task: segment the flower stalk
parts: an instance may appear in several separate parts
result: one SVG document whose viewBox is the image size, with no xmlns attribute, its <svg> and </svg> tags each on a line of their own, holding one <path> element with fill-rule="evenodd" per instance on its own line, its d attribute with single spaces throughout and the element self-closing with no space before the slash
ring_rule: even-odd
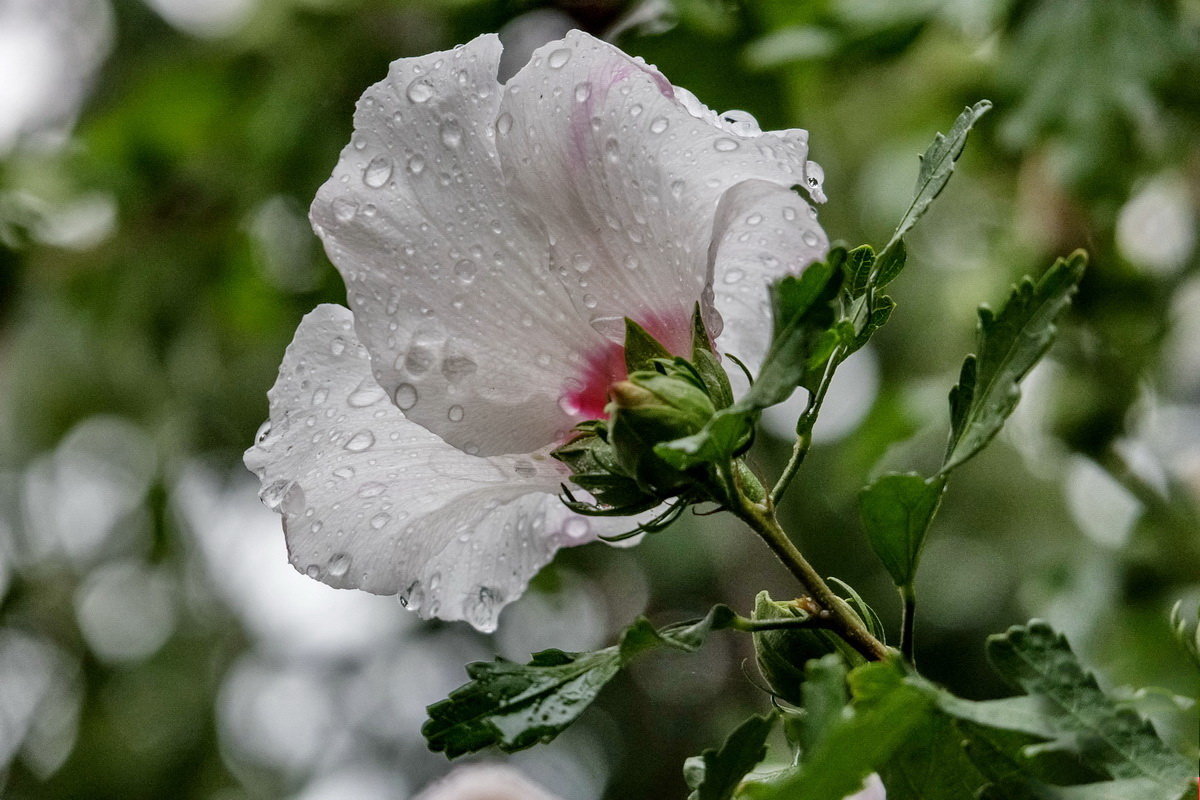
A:
<svg viewBox="0 0 1200 800">
<path fill-rule="evenodd" d="M 739 485 L 732 494 L 729 510 L 761 537 L 799 582 L 805 591 L 821 608 L 816 617 L 823 621 L 823 627 L 836 633 L 867 659 L 873 661 L 883 660 L 888 654 L 888 648 L 871 634 L 861 619 L 828 585 L 796 547 L 778 522 L 773 501 L 754 502 Z"/>
</svg>

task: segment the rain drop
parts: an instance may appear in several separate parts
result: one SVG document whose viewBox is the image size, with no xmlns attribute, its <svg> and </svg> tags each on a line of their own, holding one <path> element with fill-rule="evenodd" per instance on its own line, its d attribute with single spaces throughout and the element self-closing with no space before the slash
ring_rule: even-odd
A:
<svg viewBox="0 0 1200 800">
<path fill-rule="evenodd" d="M 797 218 L 796 210 L 792 207 L 788 206 L 783 209 L 782 213 L 785 220 L 789 221 L 793 221 Z"/>
<path fill-rule="evenodd" d="M 319 579 L 320 573 L 320 569 L 316 564 L 311 564 L 306 568 L 305 572 L 308 577 L 312 579 Z"/>
<path fill-rule="evenodd" d="M 465 413 L 463 408 L 457 404 L 449 408 L 447 415 L 448 419 L 452 422 L 460 422 L 464 417 Z"/>
<path fill-rule="evenodd" d="M 259 444 L 263 443 L 268 437 L 271 431 L 271 420 L 266 420 L 257 430 L 255 437 L 255 442 Z"/>
<path fill-rule="evenodd" d="M 344 445 L 344 449 L 353 452 L 360 452 L 368 449 L 374 445 L 375 441 L 374 433 L 364 429 L 353 435 Z"/>
<path fill-rule="evenodd" d="M 349 555 L 341 554 L 335 554 L 328 563 L 327 568 L 328 574 L 332 577 L 339 578 L 345 575 L 349 569 L 350 561 Z"/>
<path fill-rule="evenodd" d="M 736 141 L 727 137 L 720 137 L 714 141 L 713 145 L 716 150 L 722 152 L 730 152 L 738 149 L 739 145 Z"/>
<path fill-rule="evenodd" d="M 760 224 L 763 220 L 763 216 L 758 213 L 753 213 L 746 218 L 746 224 L 751 225 L 751 226 Z"/>
<path fill-rule="evenodd" d="M 342 479 L 348 479 L 354 476 L 355 472 L 354 468 L 350 466 L 345 466 L 334 469 L 332 474 L 337 478 Z"/>
<path fill-rule="evenodd" d="M 345 223 L 353 219 L 358 210 L 358 203 L 352 199 L 344 197 L 338 197 L 332 203 L 332 209 L 335 219 L 340 222 Z"/>
<path fill-rule="evenodd" d="M 668 128 L 669 124 L 668 120 L 664 117 L 661 116 L 654 119 L 650 124 L 649 129 L 652 134 L 661 134 Z"/>
<path fill-rule="evenodd" d="M 585 81 L 578 84 L 575 89 L 575 97 L 576 101 L 581 103 L 586 101 L 591 96 L 592 87 L 590 83 Z"/>
<path fill-rule="evenodd" d="M 417 403 L 418 397 L 418 393 L 415 387 L 408 383 L 402 383 L 396 389 L 394 395 L 394 402 L 397 407 L 405 411 L 410 409 Z"/>
<path fill-rule="evenodd" d="M 450 148 L 456 148 L 462 143 L 463 135 L 462 130 L 458 122 L 453 119 L 448 119 L 442 123 L 440 131 L 441 139 L 444 145 Z"/>
<path fill-rule="evenodd" d="M 454 270 L 454 274 L 457 279 L 464 283 L 470 283 L 474 280 L 477 270 L 476 264 L 469 259 L 462 259 L 455 264 Z"/>
<path fill-rule="evenodd" d="M 333 355 L 338 356 L 345 352 L 346 344 L 342 338 L 338 337 L 333 339 L 330 346 L 330 350 Z"/>
<path fill-rule="evenodd" d="M 362 484 L 357 492 L 357 496 L 364 499 L 378 497 L 386 492 L 386 486 L 382 483 L 374 481 Z"/>
<path fill-rule="evenodd" d="M 500 135 L 504 135 L 508 134 L 512 127 L 513 121 L 512 115 L 506 112 L 500 115 L 496 122 L 496 130 Z"/>
<path fill-rule="evenodd" d="M 726 284 L 733 284 L 742 280 L 744 276 L 744 272 L 739 269 L 732 269 L 724 274 L 723 281 Z"/>
<path fill-rule="evenodd" d="M 434 88 L 427 78 L 418 78 L 410 83 L 406 92 L 407 97 L 411 102 L 419 104 L 429 101 L 434 95 Z"/>
<path fill-rule="evenodd" d="M 811 231 L 806 231 L 802 234 L 802 238 L 805 244 L 811 247 L 816 247 L 819 243 L 819 239 L 817 235 Z"/>
<path fill-rule="evenodd" d="M 364 169 L 363 178 L 364 184 L 371 188 L 379 188 L 385 185 L 392 175 L 393 167 L 391 159 L 384 155 L 380 155 L 373 158 Z"/>
<path fill-rule="evenodd" d="M 367 376 L 347 398 L 347 402 L 351 407 L 358 408 L 366 407 L 378 402 L 386 397 L 386 393 L 372 377 Z"/>
<path fill-rule="evenodd" d="M 378 530 L 382 528 L 391 520 L 391 516 L 389 514 L 381 512 L 373 516 L 370 520 L 371 529 Z"/>
<path fill-rule="evenodd" d="M 572 52 L 566 48 L 561 48 L 551 53 L 547 61 L 549 67 L 553 69 L 560 69 L 570 60 Z"/>
<path fill-rule="evenodd" d="M 477 363 L 465 356 L 448 356 L 442 362 L 441 371 L 444 377 L 453 384 L 470 377 L 477 371 Z"/>
<path fill-rule="evenodd" d="M 407 162 L 407 168 L 410 173 L 415 176 L 419 175 L 425 170 L 425 160 L 423 156 L 417 154 L 410 157 Z"/>
<path fill-rule="evenodd" d="M 587 536 L 590 532 L 591 527 L 588 521 L 578 516 L 567 519 L 563 531 L 569 539 L 576 541 L 580 540 Z"/>
</svg>

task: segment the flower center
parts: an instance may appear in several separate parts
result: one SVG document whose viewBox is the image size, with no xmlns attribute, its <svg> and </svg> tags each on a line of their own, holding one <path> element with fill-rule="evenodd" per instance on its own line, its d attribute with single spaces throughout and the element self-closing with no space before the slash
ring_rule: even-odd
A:
<svg viewBox="0 0 1200 800">
<path fill-rule="evenodd" d="M 609 418 L 605 408 L 609 398 L 609 388 L 615 383 L 629 377 L 625 362 L 625 348 L 623 344 L 609 341 L 595 347 L 585 354 L 585 361 L 581 374 L 570 382 L 569 387 L 561 401 L 566 411 L 584 420 Z M 692 345 L 692 327 L 690 315 L 677 312 L 649 312 L 630 317 L 674 355 L 689 357 Z"/>
</svg>

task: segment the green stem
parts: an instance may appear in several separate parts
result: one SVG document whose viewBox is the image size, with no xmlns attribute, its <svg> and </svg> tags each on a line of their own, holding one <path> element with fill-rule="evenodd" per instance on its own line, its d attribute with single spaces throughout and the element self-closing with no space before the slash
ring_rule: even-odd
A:
<svg viewBox="0 0 1200 800">
<path fill-rule="evenodd" d="M 886 646 L 872 635 L 855 612 L 831 590 L 826 582 L 807 561 L 780 526 L 774 514 L 773 505 L 751 502 L 739 491 L 731 510 L 760 536 L 796 578 L 807 593 L 822 609 L 818 616 L 822 627 L 834 631 L 870 661 L 884 660 L 888 652 Z"/>
<path fill-rule="evenodd" d="M 916 606 L 915 588 L 909 584 L 899 587 L 902 603 L 900 650 L 902 655 L 910 663 L 915 664 L 914 645 L 914 633 Z"/>
<path fill-rule="evenodd" d="M 812 444 L 812 431 L 836 369 L 842 357 L 842 348 L 838 347 L 829 358 L 820 382 L 810 398 L 807 407 L 798 420 L 796 429 L 797 435 L 790 458 L 784 470 L 771 491 L 771 504 L 777 505 L 788 486 L 799 470 Z"/>
</svg>

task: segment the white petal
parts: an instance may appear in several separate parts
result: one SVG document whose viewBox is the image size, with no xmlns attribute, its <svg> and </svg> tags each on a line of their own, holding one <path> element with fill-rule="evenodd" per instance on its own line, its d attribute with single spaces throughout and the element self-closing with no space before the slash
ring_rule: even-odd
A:
<svg viewBox="0 0 1200 800">
<path fill-rule="evenodd" d="M 519 771 L 509 766 L 498 764 L 474 764 L 458 768 L 420 793 L 414 800 L 558 800 L 542 788 L 531 782 Z"/>
<path fill-rule="evenodd" d="M 649 315 L 686 322 L 709 283 L 708 245 L 718 201 L 725 189 L 751 178 L 763 179 L 786 187 L 806 183 L 807 133 L 802 130 L 763 134 L 739 111 L 731 122 L 721 119 L 684 90 L 673 87 L 656 69 L 576 30 L 562 40 L 545 45 L 506 86 L 497 127 L 497 149 L 512 195 L 544 223 L 551 239 L 551 268 L 561 275 L 579 311 L 605 333 L 619 332 L 620 317 Z"/>
<path fill-rule="evenodd" d="M 404 417 L 372 380 L 368 353 L 355 337 L 352 312 L 339 306 L 322 305 L 304 318 L 285 356 L 278 380 L 269 394 L 271 418 L 244 460 L 262 481 L 261 499 L 282 514 L 292 563 L 298 570 L 338 588 L 360 588 L 378 594 L 396 594 L 425 618 L 464 619 L 481 630 L 491 630 L 502 607 L 522 593 L 530 578 L 562 547 L 594 539 L 591 522 L 568 511 L 556 497 L 565 468 L 542 453 L 484 458 L 465 454 Z"/>
<path fill-rule="evenodd" d="M 750 180 L 738 184 L 726 192 L 719 204 L 709 253 L 714 277 L 715 305 L 724 319 L 724 328 L 716 340 L 720 351 L 738 356 L 753 370 L 757 370 L 770 342 L 772 322 L 767 284 L 786 273 L 798 274 L 808 265 L 824 257 L 829 249 L 828 238 L 816 220 L 815 210 L 797 192 L 768 181 Z"/>
<path fill-rule="evenodd" d="M 504 189 L 493 141 L 501 91 L 496 76 L 502 46 L 489 34 L 456 49 L 393 62 L 388 77 L 367 90 L 357 105 L 354 134 L 329 181 L 320 188 L 311 210 L 313 224 L 345 280 L 359 338 L 371 354 L 375 377 L 408 416 L 455 446 L 485 454 L 525 452 L 547 444 L 575 423 L 557 406 L 566 378 L 579 370 L 577 360 L 598 338 L 574 312 L 560 282 L 547 270 L 548 244 L 539 227 L 513 205 Z"/>
</svg>

